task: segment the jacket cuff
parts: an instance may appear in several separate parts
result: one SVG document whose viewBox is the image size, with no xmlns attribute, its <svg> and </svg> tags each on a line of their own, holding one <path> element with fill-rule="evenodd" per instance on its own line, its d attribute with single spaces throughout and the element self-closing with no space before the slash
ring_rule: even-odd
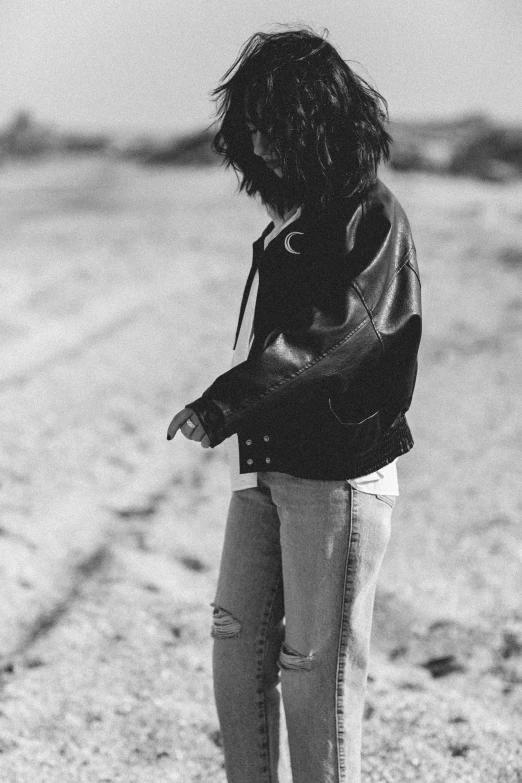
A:
<svg viewBox="0 0 522 783">
<path fill-rule="evenodd" d="M 202 396 L 194 401 L 186 404 L 185 407 L 190 408 L 196 413 L 203 428 L 210 441 L 210 446 L 214 447 L 220 444 L 226 437 L 225 432 L 226 426 L 225 417 L 220 407 L 211 399 Z"/>
</svg>

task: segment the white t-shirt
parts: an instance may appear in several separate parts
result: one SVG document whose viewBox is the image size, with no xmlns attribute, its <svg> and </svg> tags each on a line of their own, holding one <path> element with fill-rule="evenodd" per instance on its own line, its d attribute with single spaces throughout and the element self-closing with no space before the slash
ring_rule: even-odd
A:
<svg viewBox="0 0 522 783">
<path fill-rule="evenodd" d="M 366 476 L 349 480 L 350 484 L 358 490 L 372 494 L 399 495 L 396 464 L 395 460 L 383 468 Z M 254 277 L 245 309 L 237 342 L 232 359 L 232 367 L 247 359 L 253 338 L 253 322 L 259 281 L 257 271 Z M 253 472 L 241 474 L 239 467 L 239 449 L 238 438 L 235 434 L 226 440 L 226 444 L 232 492 L 257 486 L 257 473 Z M 274 223 L 274 228 L 264 239 L 264 249 L 281 230 L 299 217 L 301 213 L 301 207 L 289 213 L 283 218 L 269 210 L 269 214 Z"/>
</svg>

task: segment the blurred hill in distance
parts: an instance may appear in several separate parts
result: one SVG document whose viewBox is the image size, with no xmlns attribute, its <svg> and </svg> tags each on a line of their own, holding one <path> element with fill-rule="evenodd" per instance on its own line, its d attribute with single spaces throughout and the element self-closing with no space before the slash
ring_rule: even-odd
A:
<svg viewBox="0 0 522 783">
<path fill-rule="evenodd" d="M 391 122 L 389 129 L 393 139 L 390 167 L 404 171 L 428 171 L 439 174 L 465 176 L 496 182 L 508 182 L 522 177 L 522 126 L 510 126 L 495 122 L 486 115 L 479 114 L 444 120 Z M 27 111 L 19 111 L 5 127 L 0 129 L 0 164 L 13 160 L 31 160 L 51 156 L 96 154 L 131 160 L 143 165 L 201 166 L 216 165 L 220 160 L 211 149 L 211 141 L 215 132 L 215 127 L 162 139 L 150 135 L 137 137 L 117 138 L 108 133 L 92 134 L 77 132 L 64 132 L 39 122 Z"/>
<path fill-rule="evenodd" d="M 470 176 L 491 181 L 508 181 L 522 177 L 522 127 L 499 125 L 483 114 L 442 121 L 390 123 L 390 127 L 393 143 L 390 165 L 397 170 L 422 170 L 446 174 Z"/>
</svg>

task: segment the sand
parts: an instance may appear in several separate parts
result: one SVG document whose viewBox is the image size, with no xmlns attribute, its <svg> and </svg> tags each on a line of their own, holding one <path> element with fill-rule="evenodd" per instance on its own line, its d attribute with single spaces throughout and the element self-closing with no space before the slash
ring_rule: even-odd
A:
<svg viewBox="0 0 522 783">
<path fill-rule="evenodd" d="M 228 367 L 239 298 L 250 261 L 252 242 L 268 222 L 261 208 L 234 194 L 235 178 L 218 170 L 142 169 L 108 159 L 80 159 L 3 168 L 0 184 L 2 214 L 0 282 L 4 302 L 0 346 L 1 578 L 0 778 L 7 781 L 224 781 L 219 733 L 211 691 L 209 623 L 228 495 L 224 449 L 204 450 L 185 441 L 165 442 L 166 428 L 173 414 Z M 425 324 L 417 389 L 409 418 L 417 445 L 399 464 L 401 491 L 377 597 L 363 759 L 367 781 L 522 781 L 522 547 L 520 517 L 522 274 L 522 184 L 504 186 L 424 175 L 382 172 L 411 218 L 423 281 Z"/>
</svg>

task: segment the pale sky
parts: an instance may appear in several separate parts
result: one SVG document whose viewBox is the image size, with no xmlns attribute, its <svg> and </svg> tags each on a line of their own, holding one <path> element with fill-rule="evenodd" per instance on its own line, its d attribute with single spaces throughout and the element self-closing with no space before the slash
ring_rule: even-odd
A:
<svg viewBox="0 0 522 783">
<path fill-rule="evenodd" d="M 327 26 L 330 40 L 345 59 L 359 62 L 358 70 L 388 99 L 391 119 L 428 118 L 482 111 L 497 119 L 522 123 L 522 0 L 291 0 L 31 0 L 0 0 L 0 124 L 4 124 L 19 107 L 31 110 L 39 120 L 72 129 L 169 132 L 203 127 L 212 121 L 214 106 L 208 95 L 236 57 L 242 44 L 254 31 L 267 30 L 278 23 L 311 25 L 316 31 Z"/>
</svg>

